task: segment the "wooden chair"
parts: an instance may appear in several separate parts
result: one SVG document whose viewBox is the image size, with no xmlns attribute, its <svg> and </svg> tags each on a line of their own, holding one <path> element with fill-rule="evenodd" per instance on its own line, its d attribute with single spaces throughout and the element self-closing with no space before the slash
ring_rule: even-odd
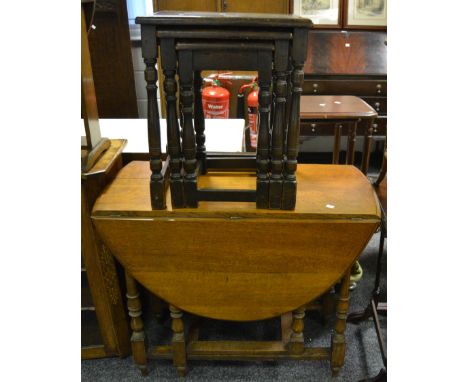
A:
<svg viewBox="0 0 468 382">
<path fill-rule="evenodd" d="M 377 179 L 374 183 L 375 190 L 379 200 L 381 211 L 380 239 L 374 286 L 371 299 L 366 309 L 356 312 L 350 313 L 347 319 L 348 323 L 357 324 L 372 317 L 378 340 L 382 359 L 384 366 L 376 377 L 364 380 L 361 382 L 369 382 L 386 381 L 387 355 L 378 316 L 380 314 L 386 315 L 387 311 L 387 306 L 386 302 L 380 302 L 381 296 L 380 278 L 382 266 L 382 262 L 384 246 L 384 242 L 387 237 L 387 150 L 385 149 L 384 154 L 384 158 L 381 170 Z"/>
</svg>

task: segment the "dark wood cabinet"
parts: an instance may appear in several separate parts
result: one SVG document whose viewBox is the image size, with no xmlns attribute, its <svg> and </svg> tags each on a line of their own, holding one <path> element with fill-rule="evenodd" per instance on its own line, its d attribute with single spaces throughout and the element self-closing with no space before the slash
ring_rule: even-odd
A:
<svg viewBox="0 0 468 382">
<path fill-rule="evenodd" d="M 224 12 L 266 13 L 275 13 L 286 14 L 290 13 L 290 9 L 292 0 L 216 0 L 153 0 L 154 11 L 168 10 L 181 11 L 201 11 Z"/>
<path fill-rule="evenodd" d="M 153 7 L 154 11 L 167 10 L 190 11 L 219 11 L 220 0 L 153 0 Z"/>
<path fill-rule="evenodd" d="M 386 32 L 382 31 L 344 31 L 339 30 L 331 31 L 323 31 L 311 30 L 309 33 L 307 59 L 305 63 L 305 74 L 328 75 L 368 76 L 370 80 L 386 79 L 387 69 L 387 50 L 386 46 L 387 36 Z"/>
<path fill-rule="evenodd" d="M 290 0 L 254 0 L 256 1 L 248 0 L 221 0 L 221 12 L 236 12 L 267 13 L 271 13 L 288 14 L 290 9 Z"/>
<path fill-rule="evenodd" d="M 95 29 L 91 28 L 88 36 L 99 117 L 104 118 L 138 118 L 135 84 L 131 50 L 127 9 L 125 0 L 107 0 L 84 4 L 88 29 L 91 24 L 95 26 Z"/>
</svg>

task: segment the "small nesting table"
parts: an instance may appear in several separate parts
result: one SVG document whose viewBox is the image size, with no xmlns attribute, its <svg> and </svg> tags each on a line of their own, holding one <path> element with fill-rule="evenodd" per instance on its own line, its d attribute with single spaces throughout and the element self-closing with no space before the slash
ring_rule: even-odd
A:
<svg viewBox="0 0 468 382">
<path fill-rule="evenodd" d="M 341 96 L 331 95 L 329 96 L 302 96 L 300 103 L 301 133 L 306 134 L 309 132 L 314 133 L 316 129 L 321 129 L 321 122 L 327 122 L 328 127 L 333 122 L 335 126 L 334 135 L 333 157 L 332 164 L 339 164 L 339 158 L 341 139 L 344 130 L 346 129 L 348 138 L 347 147 L 346 164 L 353 164 L 355 156 L 355 146 L 357 131 L 360 124 L 364 125 L 364 138 L 363 157 L 361 169 L 364 174 L 367 174 L 370 156 L 370 149 L 373 130 L 372 124 L 378 113 L 363 100 L 355 96 Z"/>
<path fill-rule="evenodd" d="M 177 208 L 197 207 L 200 201 L 236 201 L 255 202 L 258 209 L 294 209 L 297 189 L 296 174 L 299 134 L 299 103 L 304 75 L 303 69 L 306 56 L 308 32 L 312 24 L 310 20 L 292 15 L 236 13 L 159 11 L 150 16 L 136 17 L 136 23 L 141 24 L 142 54 L 146 65 L 145 74 L 148 96 L 148 130 L 150 165 L 152 170 L 150 186 L 153 209 L 166 209 L 166 186 L 170 184 L 172 207 Z M 226 156 L 210 159 L 206 152 L 201 92 L 202 83 L 200 74 L 202 70 L 258 70 L 259 98 L 259 131 L 256 157 L 249 155 Z M 256 173 L 256 189 L 236 190 L 201 189 L 198 184 L 198 177 L 206 173 L 212 162 L 218 170 L 220 160 L 230 169 L 249 169 Z M 163 73 L 167 115 L 168 159 L 165 167 L 161 162 L 159 115 L 156 100 L 156 84 L 157 74 L 155 66 L 159 48 Z M 177 87 L 181 89 L 179 103 L 181 133 L 177 111 Z"/>
</svg>

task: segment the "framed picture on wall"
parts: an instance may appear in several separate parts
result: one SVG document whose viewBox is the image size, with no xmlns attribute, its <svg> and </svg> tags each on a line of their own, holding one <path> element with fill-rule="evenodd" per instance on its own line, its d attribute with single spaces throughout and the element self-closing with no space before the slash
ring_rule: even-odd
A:
<svg viewBox="0 0 468 382">
<path fill-rule="evenodd" d="M 344 0 L 345 9 L 344 10 L 344 28 L 375 29 L 386 29 L 387 23 L 387 0 Z"/>
<path fill-rule="evenodd" d="M 314 28 L 337 28 L 341 27 L 342 4 L 342 0 L 294 0 L 294 14 L 304 17 L 310 18 L 314 24 Z"/>
</svg>

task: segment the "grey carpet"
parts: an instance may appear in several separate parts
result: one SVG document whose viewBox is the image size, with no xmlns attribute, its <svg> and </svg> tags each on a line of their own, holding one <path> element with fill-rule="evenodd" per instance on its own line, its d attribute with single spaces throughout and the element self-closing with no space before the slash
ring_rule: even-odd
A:
<svg viewBox="0 0 468 382">
<path fill-rule="evenodd" d="M 383 365 L 375 332 L 373 328 L 373 324 L 370 320 L 357 325 L 348 324 L 346 332 L 347 349 L 345 363 L 337 378 L 331 378 L 329 361 L 280 361 L 270 362 L 188 361 L 188 371 L 185 381 L 339 381 L 355 381 L 377 375 Z M 148 360 L 150 374 L 146 377 L 141 377 L 130 356 L 125 359 L 113 358 L 81 361 L 82 381 L 148 381 L 152 380 L 165 381 L 180 380 L 170 360 Z M 235 323 L 211 320 L 203 320 L 199 339 L 231 339 L 272 340 L 279 339 L 279 318 L 253 323 Z M 364 275 L 357 288 L 351 293 L 350 312 L 365 308 L 370 298 L 373 285 L 380 233 L 376 233 L 359 259 L 364 271 Z M 305 320 L 304 337 L 307 345 L 329 346 L 332 325 L 323 326 L 317 314 L 307 312 Z M 170 324 L 168 319 L 163 325 L 145 316 L 145 329 L 150 343 L 167 343 L 170 338 Z M 382 296 L 386 301 L 386 249 L 384 253 L 382 278 L 383 292 Z M 381 323 L 386 339 L 386 318 L 381 318 Z"/>
</svg>

